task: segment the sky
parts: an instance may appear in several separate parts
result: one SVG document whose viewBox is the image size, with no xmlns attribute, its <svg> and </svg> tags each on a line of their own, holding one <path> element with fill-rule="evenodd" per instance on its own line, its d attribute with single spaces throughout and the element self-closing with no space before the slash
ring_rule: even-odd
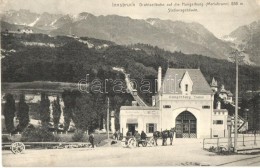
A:
<svg viewBox="0 0 260 168">
<path fill-rule="evenodd" d="M 0 11 L 6 11 L 12 9 L 16 10 L 23 9 L 28 9 L 32 12 L 41 13 L 46 12 L 50 13 L 73 14 L 77 14 L 81 12 L 88 12 L 97 16 L 102 15 L 109 15 L 114 14 L 124 16 L 128 16 L 134 19 L 161 18 L 160 19 L 180 20 L 187 22 L 197 22 L 203 25 L 216 36 L 219 37 L 226 35 L 240 26 L 245 25 L 257 20 L 260 20 L 260 0 L 0 0 Z M 140 4 L 144 5 L 146 3 L 158 3 L 171 4 L 179 3 L 181 6 L 148 7 L 140 6 Z M 197 12 L 168 12 L 169 8 L 181 9 L 186 8 L 197 9 Z M 239 5 L 217 6 L 206 6 L 206 2 L 217 3 L 225 3 L 238 2 Z M 135 7 L 113 7 L 113 4 L 119 4 L 121 3 L 135 4 Z M 182 3 L 186 4 L 193 3 L 204 3 L 203 7 L 199 6 L 192 7 L 182 6 Z"/>
</svg>

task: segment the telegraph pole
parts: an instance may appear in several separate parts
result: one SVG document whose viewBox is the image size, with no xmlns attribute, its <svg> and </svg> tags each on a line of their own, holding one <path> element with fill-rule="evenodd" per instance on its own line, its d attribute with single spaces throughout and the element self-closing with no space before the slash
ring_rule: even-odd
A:
<svg viewBox="0 0 260 168">
<path fill-rule="evenodd" d="M 109 140 L 109 98 L 108 96 L 108 101 L 107 114 L 107 137 Z"/>
<path fill-rule="evenodd" d="M 235 55 L 233 56 L 235 57 L 231 57 L 235 59 L 236 69 L 236 89 L 235 93 L 236 91 L 235 96 L 235 119 L 234 123 L 235 121 L 234 136 L 234 152 L 237 152 L 237 142 L 238 132 L 237 128 L 238 116 L 238 62 L 241 61 L 237 59 L 241 59 L 242 60 L 243 58 L 244 57 L 239 54 L 242 53 L 237 50 L 233 51 L 231 54 Z"/>
</svg>

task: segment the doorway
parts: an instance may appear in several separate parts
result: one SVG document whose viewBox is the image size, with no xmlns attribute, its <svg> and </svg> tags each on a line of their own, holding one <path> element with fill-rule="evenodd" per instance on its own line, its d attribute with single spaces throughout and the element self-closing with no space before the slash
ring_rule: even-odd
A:
<svg viewBox="0 0 260 168">
<path fill-rule="evenodd" d="M 176 131 L 176 138 L 197 138 L 197 122 L 196 118 L 193 114 L 188 111 L 185 111 L 181 113 L 176 117 L 176 127 L 175 125 Z"/>
<path fill-rule="evenodd" d="M 128 132 L 129 130 L 132 134 L 133 136 L 135 134 L 136 126 L 136 124 L 128 124 Z"/>
</svg>

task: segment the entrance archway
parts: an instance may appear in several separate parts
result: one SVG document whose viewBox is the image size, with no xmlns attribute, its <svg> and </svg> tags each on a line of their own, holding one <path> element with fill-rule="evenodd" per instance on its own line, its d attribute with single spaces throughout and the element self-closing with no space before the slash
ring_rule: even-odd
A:
<svg viewBox="0 0 260 168">
<path fill-rule="evenodd" d="M 175 120 L 176 126 L 175 124 L 176 132 L 176 138 L 197 138 L 197 120 L 195 116 L 190 112 L 189 111 L 185 111 L 181 113 L 176 117 L 176 122 Z"/>
</svg>

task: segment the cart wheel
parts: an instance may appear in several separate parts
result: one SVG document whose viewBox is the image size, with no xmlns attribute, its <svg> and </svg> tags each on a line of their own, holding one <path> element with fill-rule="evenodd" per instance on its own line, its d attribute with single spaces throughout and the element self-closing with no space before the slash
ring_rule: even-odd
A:
<svg viewBox="0 0 260 168">
<path fill-rule="evenodd" d="M 124 137 L 121 141 L 121 143 L 122 147 L 126 147 L 126 139 Z"/>
<path fill-rule="evenodd" d="M 124 147 L 125 147 L 125 142 L 123 141 L 121 141 L 121 146 Z"/>
<path fill-rule="evenodd" d="M 15 154 L 22 153 L 25 149 L 25 145 L 21 142 L 14 142 L 16 143 L 12 143 L 11 146 L 11 151 Z"/>
<path fill-rule="evenodd" d="M 143 147 L 146 147 L 147 146 L 147 142 L 145 141 L 143 141 L 142 144 Z"/>
<path fill-rule="evenodd" d="M 156 144 L 154 139 L 151 139 L 149 144 L 152 146 L 155 146 Z"/>
<path fill-rule="evenodd" d="M 136 141 L 132 138 L 128 140 L 128 147 L 132 148 L 136 147 Z"/>
</svg>

